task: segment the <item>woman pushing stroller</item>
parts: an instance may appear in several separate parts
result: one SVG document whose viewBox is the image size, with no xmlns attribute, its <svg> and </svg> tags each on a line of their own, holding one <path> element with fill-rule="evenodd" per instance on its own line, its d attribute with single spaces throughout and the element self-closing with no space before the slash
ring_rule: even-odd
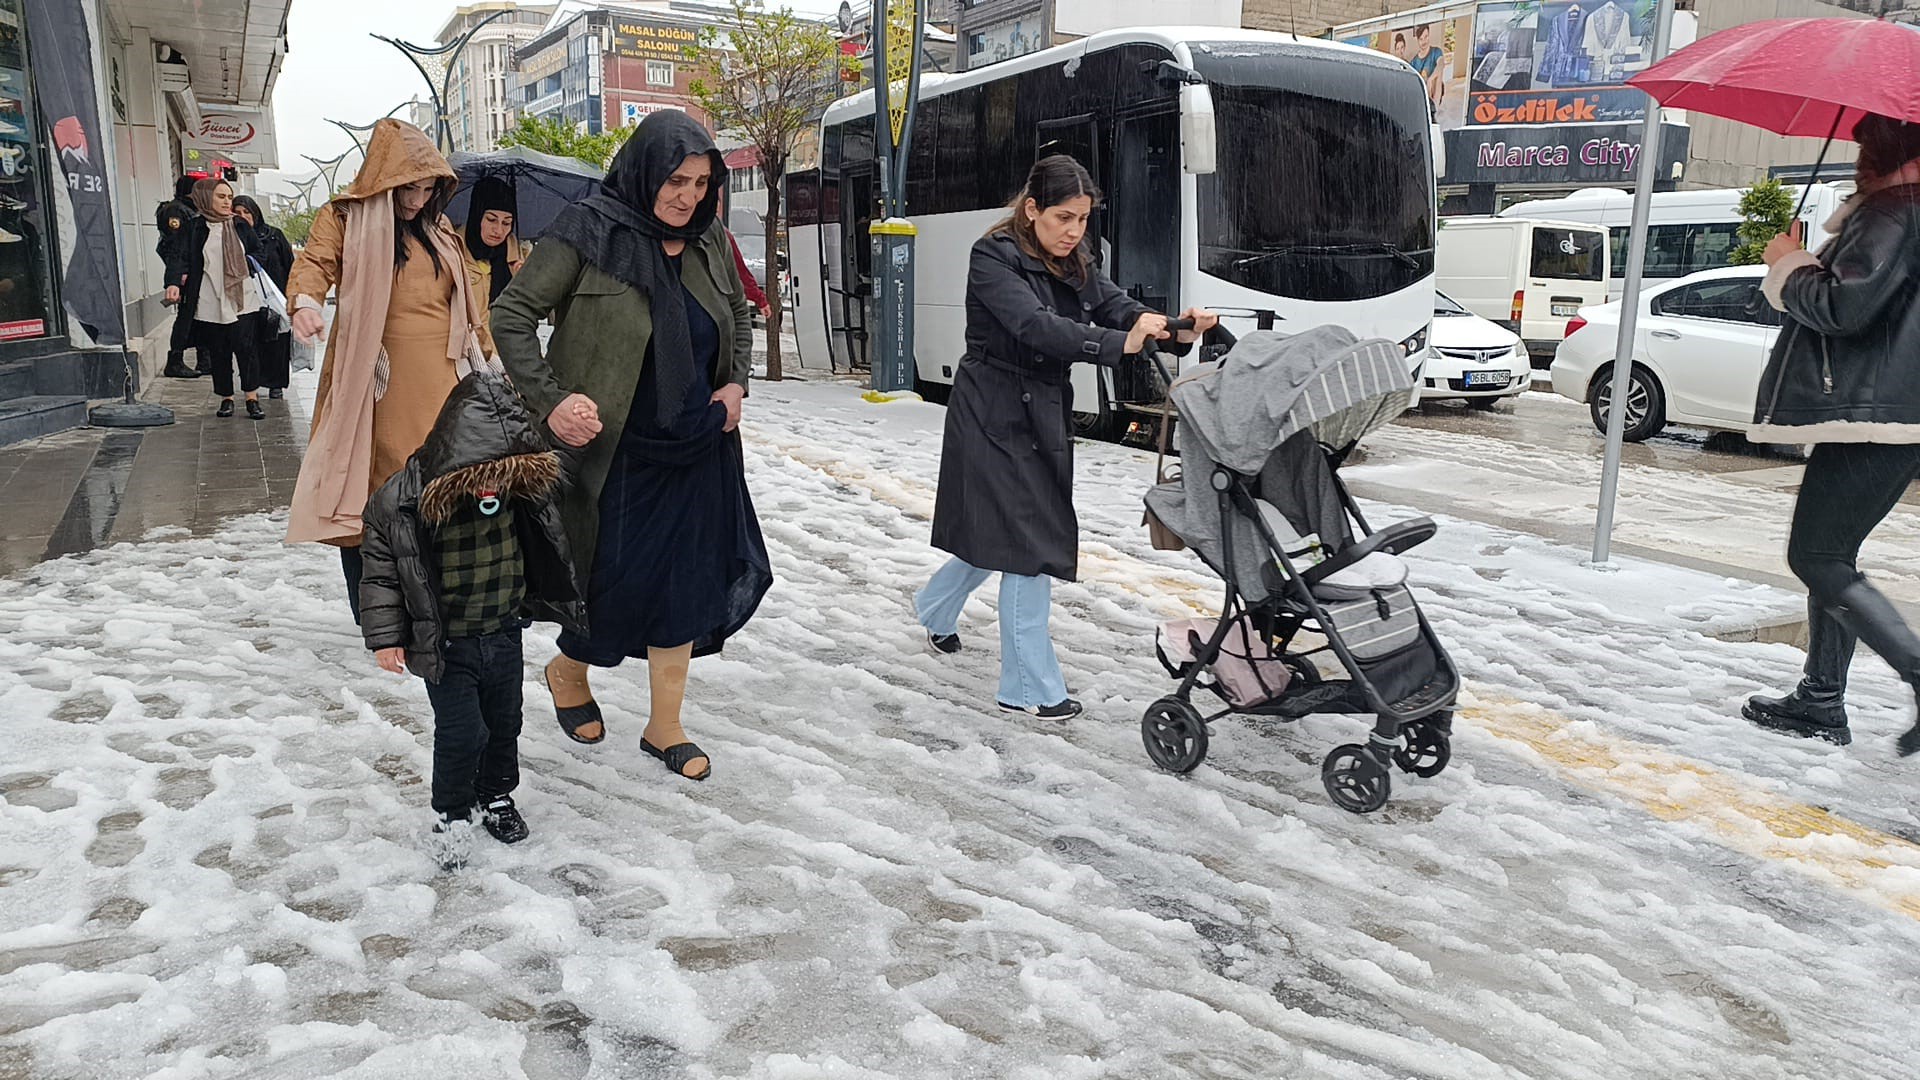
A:
<svg viewBox="0 0 1920 1080">
<path fill-rule="evenodd" d="M 957 622 L 967 599 L 995 570 L 1002 574 L 1000 596 L 1001 678 L 997 698 L 1001 709 L 1051 719 L 1072 719 L 1083 710 L 1069 695 L 1048 631 L 1052 579 L 1076 580 L 1079 530 L 1072 500 L 1073 465 L 1071 364 L 1084 361 L 1112 368 L 1153 341 L 1169 340 L 1168 318 L 1127 297 L 1096 265 L 1086 225 L 1100 195 L 1084 167 L 1064 154 L 1038 160 L 1006 218 L 972 247 L 966 299 L 966 347 L 949 400 L 932 537 L 933 546 L 954 556 L 916 596 L 916 613 L 934 651 L 950 655 L 962 649 Z M 1195 308 L 1182 313 L 1194 327 L 1177 335 L 1181 346 L 1189 345 L 1217 323 L 1217 315 Z"/>
</svg>

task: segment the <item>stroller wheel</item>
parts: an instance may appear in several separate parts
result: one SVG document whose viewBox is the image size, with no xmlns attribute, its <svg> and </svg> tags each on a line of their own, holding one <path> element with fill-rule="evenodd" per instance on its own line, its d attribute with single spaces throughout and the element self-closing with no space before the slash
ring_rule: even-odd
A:
<svg viewBox="0 0 1920 1080">
<path fill-rule="evenodd" d="M 1178 698 L 1169 697 L 1157 701 L 1147 710 L 1141 725 L 1143 742 L 1149 758 L 1159 767 L 1177 773 L 1188 773 L 1198 766 L 1206 756 L 1209 739 L 1206 724 L 1191 704 Z"/>
<path fill-rule="evenodd" d="M 1393 751 L 1394 762 L 1403 770 L 1421 778 L 1432 778 L 1445 770 L 1450 760 L 1450 736 L 1436 724 L 1420 722 L 1406 726 L 1402 732 L 1403 745 Z"/>
<path fill-rule="evenodd" d="M 1315 664 L 1305 657 L 1296 655 L 1284 655 L 1282 661 L 1294 680 L 1303 685 L 1310 685 L 1322 682 L 1323 678 Z"/>
<path fill-rule="evenodd" d="M 1323 784 L 1336 806 L 1354 813 L 1368 813 L 1383 807 L 1391 795 L 1390 773 L 1368 748 L 1353 744 L 1346 744 L 1331 750 L 1322 767 Z"/>
</svg>

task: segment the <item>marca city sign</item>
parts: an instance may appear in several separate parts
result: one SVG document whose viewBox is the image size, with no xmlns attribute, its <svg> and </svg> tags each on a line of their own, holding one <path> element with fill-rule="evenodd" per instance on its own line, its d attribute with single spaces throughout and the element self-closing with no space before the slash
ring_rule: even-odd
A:
<svg viewBox="0 0 1920 1080">
<path fill-rule="evenodd" d="M 1544 167 L 1568 167 L 1576 157 L 1581 165 L 1593 167 L 1612 167 L 1622 174 L 1632 174 L 1642 147 L 1637 143 L 1617 142 L 1608 137 L 1586 140 L 1576 148 L 1570 144 L 1531 145 L 1510 145 L 1504 141 L 1480 141 L 1476 165 L 1481 169 Z"/>
<path fill-rule="evenodd" d="M 1455 184 L 1476 183 L 1631 183 L 1642 153 L 1640 124 L 1570 124 L 1566 125 L 1458 129 L 1445 132 L 1448 167 L 1443 183 Z M 1685 126 L 1665 125 L 1661 131 L 1659 176 L 1669 179 L 1673 165 L 1686 159 L 1689 131 Z"/>
</svg>

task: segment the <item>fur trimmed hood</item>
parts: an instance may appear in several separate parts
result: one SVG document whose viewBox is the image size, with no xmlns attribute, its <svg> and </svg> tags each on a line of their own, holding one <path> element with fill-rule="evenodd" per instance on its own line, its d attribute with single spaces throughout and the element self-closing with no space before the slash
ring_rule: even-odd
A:
<svg viewBox="0 0 1920 1080">
<path fill-rule="evenodd" d="M 417 510 L 423 519 L 433 525 L 443 524 L 452 515 L 460 500 L 490 494 L 506 499 L 543 501 L 558 490 L 561 472 L 558 454 L 548 451 L 542 453 L 513 456 L 468 466 L 433 479 L 422 490 Z"/>
<path fill-rule="evenodd" d="M 464 377 L 449 396 L 428 438 L 414 457 L 422 486 L 417 508 L 424 521 L 438 525 L 450 516 L 461 498 L 476 498 L 489 491 L 502 497 L 542 502 L 557 492 L 563 476 L 559 456 L 508 381 L 483 372 Z"/>
</svg>

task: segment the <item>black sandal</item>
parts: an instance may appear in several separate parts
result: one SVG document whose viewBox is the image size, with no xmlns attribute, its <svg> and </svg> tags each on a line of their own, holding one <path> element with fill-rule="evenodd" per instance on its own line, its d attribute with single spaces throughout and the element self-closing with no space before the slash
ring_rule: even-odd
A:
<svg viewBox="0 0 1920 1080">
<path fill-rule="evenodd" d="M 683 742 L 663 750 L 655 747 L 643 737 L 641 743 L 644 750 L 665 764 L 669 770 L 689 780 L 704 781 L 712 774 L 711 758 L 695 744 L 691 742 Z M 684 772 L 686 765 L 697 758 L 708 758 L 708 766 L 700 775 L 690 776 Z"/>
<path fill-rule="evenodd" d="M 555 699 L 554 706 L 559 725 L 568 738 L 583 745 L 597 745 L 606 739 L 606 727 L 598 703 L 591 700 L 585 705 L 570 707 L 560 707 Z M 590 723 L 601 723 L 600 736 L 589 739 L 578 734 L 578 729 Z M 541 675 L 551 695 L 554 689 L 544 667 Z"/>
</svg>

